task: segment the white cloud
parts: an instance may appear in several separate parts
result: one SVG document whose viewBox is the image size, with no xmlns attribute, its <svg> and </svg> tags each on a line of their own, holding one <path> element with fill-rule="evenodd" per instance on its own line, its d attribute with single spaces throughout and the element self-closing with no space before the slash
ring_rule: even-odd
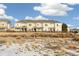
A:
<svg viewBox="0 0 79 59">
<path fill-rule="evenodd" d="M 70 29 L 74 29 L 75 28 L 74 25 L 68 24 L 67 25 Z"/>
<path fill-rule="evenodd" d="M 69 24 L 66 25 L 69 27 L 73 27 L 73 25 Z"/>
<path fill-rule="evenodd" d="M 75 28 L 78 29 L 79 29 L 79 27 Z"/>
<path fill-rule="evenodd" d="M 0 8 L 2 9 L 6 9 L 8 7 L 3 4 L 0 4 Z"/>
<path fill-rule="evenodd" d="M 5 13 L 5 9 L 8 7 L 3 4 L 0 4 L 0 15 L 4 15 Z"/>
<path fill-rule="evenodd" d="M 1 17 L 0 15 L 0 19 L 14 19 L 14 17 L 5 15 L 2 15 Z"/>
<path fill-rule="evenodd" d="M 3 4 L 0 4 L 0 19 L 4 19 L 13 20 L 13 18 L 16 22 L 16 20 L 13 16 L 9 16 L 5 13 L 6 11 L 4 10 L 8 7 Z"/>
<path fill-rule="evenodd" d="M 20 21 L 18 19 L 14 19 L 16 21 Z"/>
<path fill-rule="evenodd" d="M 40 19 L 48 20 L 48 19 L 40 15 L 34 18 L 37 20 L 42 20 Z"/>
<path fill-rule="evenodd" d="M 33 17 L 27 16 L 26 15 L 25 19 L 33 19 Z"/>
<path fill-rule="evenodd" d="M 69 5 L 73 5 L 71 6 L 76 5 L 79 3 L 66 3 Z"/>
<path fill-rule="evenodd" d="M 68 14 L 68 11 L 70 11 L 74 9 L 70 7 L 66 4 L 41 4 L 40 6 L 36 6 L 35 5 L 34 10 L 38 11 L 42 14 L 52 16 L 63 16 Z"/>
<path fill-rule="evenodd" d="M 40 15 L 35 17 L 26 16 L 25 19 L 32 20 L 48 20 L 48 19 Z"/>
<path fill-rule="evenodd" d="M 73 17 L 73 19 L 78 20 L 79 20 L 79 16 L 75 17 Z"/>
<path fill-rule="evenodd" d="M 5 14 L 5 10 L 4 9 L 0 9 L 0 15 L 4 15 Z"/>
</svg>

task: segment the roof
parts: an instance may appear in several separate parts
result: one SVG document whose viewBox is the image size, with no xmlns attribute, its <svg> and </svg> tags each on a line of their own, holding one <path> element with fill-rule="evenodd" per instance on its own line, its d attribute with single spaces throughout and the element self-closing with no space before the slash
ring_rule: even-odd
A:
<svg viewBox="0 0 79 59">
<path fill-rule="evenodd" d="M 44 23 L 42 22 L 53 23 L 60 23 L 60 22 L 53 20 L 20 20 L 16 22 L 19 23 L 26 23 L 31 22 L 35 23 L 39 22 Z"/>
<path fill-rule="evenodd" d="M 0 19 L 0 22 L 5 22 L 10 23 L 10 20 L 6 19 Z"/>
</svg>

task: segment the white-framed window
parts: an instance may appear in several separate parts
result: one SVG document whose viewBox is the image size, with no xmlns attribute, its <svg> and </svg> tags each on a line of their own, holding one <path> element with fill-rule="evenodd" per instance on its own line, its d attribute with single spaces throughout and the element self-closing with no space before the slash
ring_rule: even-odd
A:
<svg viewBox="0 0 79 59">
<path fill-rule="evenodd" d="M 29 26 L 32 26 L 32 24 L 29 24 Z"/>
<path fill-rule="evenodd" d="M 45 26 L 48 26 L 48 24 L 45 24 Z"/>
<path fill-rule="evenodd" d="M 6 24 L 1 24 L 4 26 Z"/>
<path fill-rule="evenodd" d="M 59 24 L 56 25 L 59 26 Z"/>
</svg>

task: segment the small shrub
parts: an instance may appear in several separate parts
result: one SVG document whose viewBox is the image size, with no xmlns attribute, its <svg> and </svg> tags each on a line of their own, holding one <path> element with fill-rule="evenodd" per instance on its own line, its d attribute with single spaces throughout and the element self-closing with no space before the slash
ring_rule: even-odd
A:
<svg viewBox="0 0 79 59">
<path fill-rule="evenodd" d="M 74 31 L 74 33 L 78 33 L 78 31 Z"/>
</svg>

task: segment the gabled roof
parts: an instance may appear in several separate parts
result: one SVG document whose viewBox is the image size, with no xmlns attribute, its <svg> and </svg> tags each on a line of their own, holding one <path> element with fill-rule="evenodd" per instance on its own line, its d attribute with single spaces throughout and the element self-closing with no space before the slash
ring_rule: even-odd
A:
<svg viewBox="0 0 79 59">
<path fill-rule="evenodd" d="M 60 22 L 53 20 L 20 20 L 16 22 L 19 23 L 26 23 L 31 22 L 35 23 L 39 22 L 44 23 L 42 22 L 53 23 L 60 23 Z"/>
</svg>

